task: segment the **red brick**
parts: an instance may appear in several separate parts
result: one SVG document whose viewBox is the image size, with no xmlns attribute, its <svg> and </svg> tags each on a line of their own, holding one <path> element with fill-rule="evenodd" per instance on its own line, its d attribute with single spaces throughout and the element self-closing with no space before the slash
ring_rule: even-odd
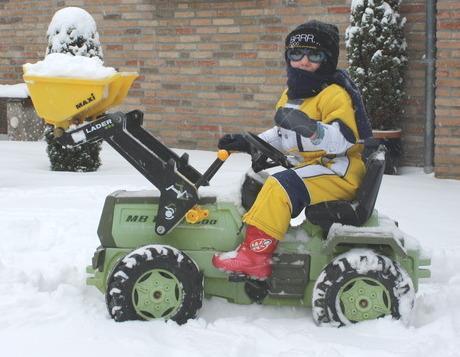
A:
<svg viewBox="0 0 460 357">
<path fill-rule="evenodd" d="M 438 22 L 437 27 L 438 31 L 441 30 L 459 30 L 460 28 L 460 21 L 441 21 L 443 22 Z"/>
<path fill-rule="evenodd" d="M 335 14 L 350 14 L 350 7 L 348 6 L 342 6 L 338 7 L 337 6 L 333 7 L 327 7 L 328 13 Z"/>
<path fill-rule="evenodd" d="M 176 28 L 176 33 L 180 35 L 188 35 L 193 34 L 195 33 L 195 29 L 191 27 L 186 27 L 188 28 Z"/>
</svg>

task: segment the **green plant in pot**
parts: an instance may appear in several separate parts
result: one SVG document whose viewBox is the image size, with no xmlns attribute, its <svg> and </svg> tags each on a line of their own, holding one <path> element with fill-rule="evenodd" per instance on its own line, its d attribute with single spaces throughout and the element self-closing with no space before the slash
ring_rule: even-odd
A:
<svg viewBox="0 0 460 357">
<path fill-rule="evenodd" d="M 392 174 L 397 173 L 402 150 L 401 141 L 401 124 L 404 114 L 403 106 L 405 95 L 404 75 L 407 67 L 407 46 L 403 30 L 406 19 L 399 14 L 399 6 L 402 0 L 353 0 L 351 7 L 350 25 L 346 31 L 346 44 L 350 75 L 360 89 L 372 124 L 374 139 L 369 143 L 371 147 L 383 143 L 387 148 L 387 164 L 385 173 Z"/>
</svg>

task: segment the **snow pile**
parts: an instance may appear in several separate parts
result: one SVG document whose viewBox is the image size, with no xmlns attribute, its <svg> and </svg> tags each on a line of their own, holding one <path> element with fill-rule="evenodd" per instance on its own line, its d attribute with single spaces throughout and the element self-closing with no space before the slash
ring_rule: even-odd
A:
<svg viewBox="0 0 460 357">
<path fill-rule="evenodd" d="M 0 98 L 26 98 L 30 95 L 29 94 L 26 83 L 18 83 L 20 84 L 8 85 L 0 85 Z"/>
<path fill-rule="evenodd" d="M 45 77 L 60 77 L 75 78 L 98 79 L 102 79 L 108 77 L 117 73 L 115 69 L 111 67 L 104 67 L 103 62 L 97 57 L 91 57 L 75 56 L 59 53 L 53 53 L 46 56 L 44 60 L 33 64 L 28 63 L 24 65 L 24 70 L 27 75 Z"/>
</svg>

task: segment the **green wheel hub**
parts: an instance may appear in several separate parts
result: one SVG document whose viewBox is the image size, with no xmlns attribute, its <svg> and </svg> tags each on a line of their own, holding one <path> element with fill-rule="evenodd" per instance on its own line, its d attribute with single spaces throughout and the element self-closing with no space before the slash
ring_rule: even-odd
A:
<svg viewBox="0 0 460 357">
<path fill-rule="evenodd" d="M 391 303 L 390 294 L 387 288 L 379 281 L 368 277 L 358 277 L 347 282 L 339 291 L 338 297 L 342 311 L 346 318 L 352 322 L 374 319 L 391 313 Z"/>
<path fill-rule="evenodd" d="M 134 285 L 132 293 L 132 301 L 136 313 L 145 319 L 154 319 L 158 318 L 167 319 L 175 314 L 182 304 L 183 298 L 183 292 L 182 285 L 178 280 L 174 274 L 166 270 L 158 269 L 153 269 L 146 272 L 138 279 Z"/>
</svg>

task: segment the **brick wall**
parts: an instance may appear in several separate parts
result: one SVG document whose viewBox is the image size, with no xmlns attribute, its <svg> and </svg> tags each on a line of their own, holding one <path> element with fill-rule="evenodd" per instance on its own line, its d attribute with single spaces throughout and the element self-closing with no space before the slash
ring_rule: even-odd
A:
<svg viewBox="0 0 460 357">
<path fill-rule="evenodd" d="M 435 171 L 436 177 L 455 178 L 460 178 L 460 3 L 457 1 L 446 1 L 438 2 L 437 7 L 438 12 L 437 21 L 437 72 L 436 108 Z"/>
<path fill-rule="evenodd" d="M 403 145 L 404 157 L 403 164 L 410 165 L 422 166 L 424 162 L 424 138 L 425 116 L 425 65 L 424 61 L 425 47 L 425 1 L 418 1 L 402 0 L 401 9 L 401 15 L 406 17 L 407 21 L 405 27 L 406 39 L 408 46 L 409 66 L 406 75 L 406 88 L 407 98 L 404 121 L 402 126 L 403 132 Z"/>
<path fill-rule="evenodd" d="M 343 33 L 348 24 L 350 0 L 276 0 L 236 1 L 225 0 L 205 1 L 140 0 L 9 1 L 1 0 L 0 35 L 0 82 L 6 84 L 21 81 L 21 65 L 26 62 L 35 62 L 43 57 L 45 49 L 45 33 L 52 16 L 57 9 L 67 6 L 80 6 L 90 12 L 96 20 L 104 50 L 106 65 L 129 71 L 138 71 L 141 75 L 132 89 L 123 110 L 138 108 L 145 112 L 145 126 L 167 144 L 176 147 L 214 149 L 221 133 L 247 130 L 260 131 L 272 125 L 273 107 L 285 84 L 283 50 L 284 36 L 297 25 L 313 18 L 337 24 L 341 32 L 341 54 L 339 66 L 346 67 Z M 423 165 L 424 83 L 424 51 L 425 9 L 423 0 L 403 0 L 402 15 L 408 18 L 406 29 L 409 47 L 408 98 L 404 128 L 405 164 Z"/>
</svg>

